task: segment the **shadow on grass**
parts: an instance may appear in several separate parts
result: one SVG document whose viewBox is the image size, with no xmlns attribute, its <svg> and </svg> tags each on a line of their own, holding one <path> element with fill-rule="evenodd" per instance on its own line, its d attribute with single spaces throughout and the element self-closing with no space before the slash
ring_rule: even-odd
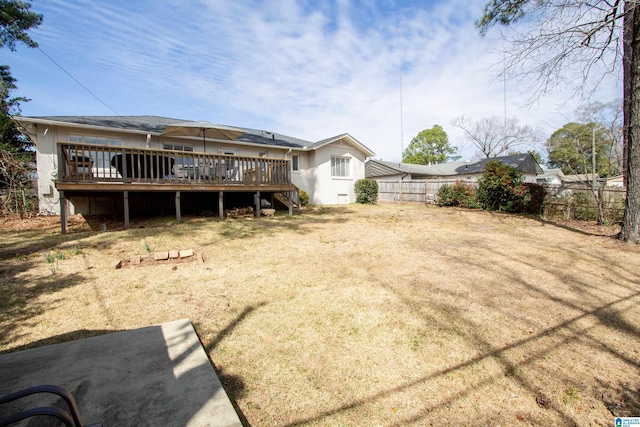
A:
<svg viewBox="0 0 640 427">
<path fill-rule="evenodd" d="M 123 331 L 118 329 L 110 330 L 105 329 L 103 330 L 93 330 L 83 329 L 57 335 L 39 340 L 31 342 L 27 344 L 12 348 L 11 350 L 0 351 L 0 354 L 11 353 L 39 347 L 63 343 L 66 342 L 103 335 Z"/>
<path fill-rule="evenodd" d="M 58 299 L 48 303 L 40 302 L 40 296 L 53 294 L 63 289 L 79 285 L 84 282 L 84 277 L 78 274 L 65 275 L 53 274 L 48 277 L 32 282 L 20 278 L 14 270 L 11 278 L 3 274 L 2 293 L 2 298 L 0 298 L 0 342 L 6 344 L 8 340 L 15 341 L 23 336 L 12 333 L 19 325 L 30 324 L 34 318 L 49 310 L 52 304 L 64 303 Z M 34 260 L 23 264 L 25 271 L 29 269 Z"/>
<path fill-rule="evenodd" d="M 226 327 L 219 331 L 212 340 L 204 342 L 199 333 L 199 338 L 203 346 L 211 364 L 216 372 L 235 410 L 244 426 L 250 426 L 250 424 L 237 402 L 240 399 L 245 395 L 246 389 L 245 382 L 242 377 L 225 372 L 223 368 L 218 367 L 211 358 L 211 352 L 228 336 L 232 333 L 234 329 L 256 310 L 267 305 L 266 301 L 259 304 L 248 306 L 229 323 Z M 201 324 L 195 323 L 194 327 L 197 332 L 202 329 Z"/>
<path fill-rule="evenodd" d="M 601 231 L 597 232 L 587 231 L 577 227 L 573 227 L 561 221 L 532 216 L 531 218 L 539 222 L 544 225 L 548 225 L 587 236 L 608 237 L 612 239 L 617 239 L 618 232 L 609 232 Z"/>
<path fill-rule="evenodd" d="M 329 423 L 332 417 L 393 396 L 400 396 L 412 390 L 419 390 L 452 374 L 482 369 L 483 363 L 498 363 L 501 372 L 465 382 L 464 386 L 443 396 L 429 396 L 422 407 L 392 425 L 419 424 L 426 421 L 432 412 L 455 407 L 466 402 L 475 393 L 507 377 L 534 398 L 533 407 L 537 403 L 544 418 L 544 411 L 552 412 L 564 425 L 576 427 L 585 423 L 563 399 L 549 397 L 540 383 L 549 372 L 542 371 L 540 365 L 550 363 L 548 359 L 568 349 L 585 347 L 628 369 L 630 381 L 600 385 L 606 392 L 598 399 L 614 416 L 639 416 L 640 394 L 633 380 L 640 370 L 640 360 L 627 349 L 635 348 L 640 339 L 640 328 L 623 316 L 623 308 L 640 303 L 640 289 L 632 283 L 640 283 L 640 276 L 626 268 L 623 260 L 614 262 L 595 251 L 587 252 L 579 245 L 554 249 L 569 253 L 569 259 L 606 266 L 606 283 L 597 272 L 586 274 L 572 263 L 570 271 L 567 267 L 524 256 L 527 250 L 511 252 L 474 237 L 470 242 L 462 242 L 463 248 L 452 249 L 447 256 L 450 263 L 470 271 L 486 272 L 499 280 L 486 300 L 476 298 L 474 292 L 460 292 L 479 285 L 472 280 L 453 291 L 444 286 L 433 289 L 428 281 L 409 286 L 400 277 L 397 283 L 382 283 L 383 287 L 394 294 L 403 305 L 427 325 L 469 344 L 476 355 L 466 360 L 387 388 L 338 405 L 332 408 L 288 423 L 288 427 Z M 484 311 L 500 314 L 516 332 L 518 325 L 526 325 L 529 332 L 503 345 L 481 328 L 468 310 L 471 305 L 481 306 Z M 545 301 L 554 320 L 545 317 L 545 313 L 529 313 L 530 319 L 520 312 L 528 310 L 525 300 Z M 570 368 L 562 379 L 569 390 L 581 388 L 581 379 Z M 539 285 L 547 274 L 566 284 L 568 290 L 548 289 Z M 504 412 L 486 415 L 498 424 L 509 423 Z M 438 293 L 449 294 L 456 303 L 446 304 L 439 302 Z M 540 272 L 534 279 L 523 274 L 524 268 Z M 541 239 L 522 245 L 535 244 L 542 251 L 547 243 Z M 529 421 L 536 425 L 535 414 L 525 414 L 522 418 L 532 417 Z M 522 359 L 514 358 L 514 353 L 526 354 Z M 593 234 L 571 229 L 589 237 Z M 592 389 L 584 389 L 584 393 L 593 393 Z M 616 339 L 622 340 L 622 345 L 616 345 Z M 378 282 L 373 275 L 370 283 Z M 593 323 L 597 326 L 583 326 Z"/>
</svg>

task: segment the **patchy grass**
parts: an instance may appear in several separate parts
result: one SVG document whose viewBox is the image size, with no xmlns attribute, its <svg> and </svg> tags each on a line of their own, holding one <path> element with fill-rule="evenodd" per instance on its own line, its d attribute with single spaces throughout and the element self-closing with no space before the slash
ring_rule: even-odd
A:
<svg viewBox="0 0 640 427">
<path fill-rule="evenodd" d="M 472 421 L 478 425 L 611 425 L 614 416 L 640 415 L 640 249 L 614 241 L 611 229 L 576 229 L 574 223 L 557 223 L 502 214 L 411 205 L 348 206 L 312 208 L 300 216 L 253 220 L 187 219 L 177 226 L 167 219 L 123 231 L 95 232 L 75 217 L 75 232 L 60 237 L 56 221 L 47 225 L 41 218 L 37 229 L 4 225 L 0 254 L 2 265 L 0 272 L 0 351 L 9 351 L 185 318 L 191 319 L 227 391 L 251 425 L 464 425 Z M 113 261 L 152 250 L 191 249 L 204 253 L 205 264 L 192 263 L 113 270 Z M 54 276 L 42 257 L 60 252 L 72 255 L 58 260 Z"/>
</svg>

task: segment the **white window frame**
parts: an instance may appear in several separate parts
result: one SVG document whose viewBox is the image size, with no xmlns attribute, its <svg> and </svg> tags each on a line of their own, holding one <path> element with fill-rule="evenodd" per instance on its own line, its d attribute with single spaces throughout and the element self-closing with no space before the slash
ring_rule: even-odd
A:
<svg viewBox="0 0 640 427">
<path fill-rule="evenodd" d="M 93 135 L 89 135 L 69 134 L 67 139 L 69 143 L 82 144 L 89 144 L 109 146 L 118 147 L 122 147 L 124 142 L 122 138 L 115 138 Z M 104 170 L 108 170 L 111 169 L 115 171 L 111 166 L 110 162 L 112 157 L 107 159 L 106 153 L 99 152 L 97 158 L 98 159 L 91 159 L 93 164 L 92 169 L 99 174 L 97 176 L 102 176 Z"/>
<path fill-rule="evenodd" d="M 331 177 L 337 179 L 347 179 L 351 178 L 351 158 L 342 156 L 331 156 Z"/>
<path fill-rule="evenodd" d="M 123 140 L 120 138 L 114 138 L 99 136 L 92 135 L 88 135 L 68 134 L 68 142 L 72 143 L 89 144 L 101 145 L 112 146 L 123 146 Z"/>
<path fill-rule="evenodd" d="M 194 147 L 189 145 L 176 144 L 168 143 L 163 143 L 163 149 L 168 150 L 181 151 L 188 152 L 192 152 L 194 151 Z"/>
<path fill-rule="evenodd" d="M 299 172 L 300 170 L 300 156 L 298 155 L 292 155 L 292 171 L 295 172 Z"/>
</svg>

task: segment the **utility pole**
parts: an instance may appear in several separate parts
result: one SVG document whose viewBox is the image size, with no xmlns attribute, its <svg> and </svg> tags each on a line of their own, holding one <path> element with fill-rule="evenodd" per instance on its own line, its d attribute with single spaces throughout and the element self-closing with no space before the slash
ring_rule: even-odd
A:
<svg viewBox="0 0 640 427">
<path fill-rule="evenodd" d="M 595 124 L 592 123 L 592 188 L 595 192 L 596 186 L 596 154 L 595 133 Z"/>
</svg>

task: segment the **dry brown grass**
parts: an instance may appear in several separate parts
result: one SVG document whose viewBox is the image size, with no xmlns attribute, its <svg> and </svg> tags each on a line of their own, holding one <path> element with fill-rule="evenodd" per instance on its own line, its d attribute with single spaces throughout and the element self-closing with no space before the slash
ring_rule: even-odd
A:
<svg viewBox="0 0 640 427">
<path fill-rule="evenodd" d="M 76 223 L 76 232 L 60 237 L 56 224 L 33 231 L 5 226 L 1 247 L 0 351 L 8 351 L 184 318 L 192 320 L 229 394 L 250 425 L 514 425 L 613 425 L 613 414 L 640 416 L 640 251 L 606 236 L 608 229 L 574 230 L 570 226 L 508 215 L 413 205 L 383 205 L 317 208 L 301 216 L 254 220 L 190 219 L 177 226 L 167 219 L 126 231 L 99 233 Z M 144 253 L 143 239 L 153 250 L 190 248 L 204 253 L 205 262 L 112 270 L 113 261 Z M 43 259 L 48 252 L 66 254 L 55 269 Z"/>
</svg>

